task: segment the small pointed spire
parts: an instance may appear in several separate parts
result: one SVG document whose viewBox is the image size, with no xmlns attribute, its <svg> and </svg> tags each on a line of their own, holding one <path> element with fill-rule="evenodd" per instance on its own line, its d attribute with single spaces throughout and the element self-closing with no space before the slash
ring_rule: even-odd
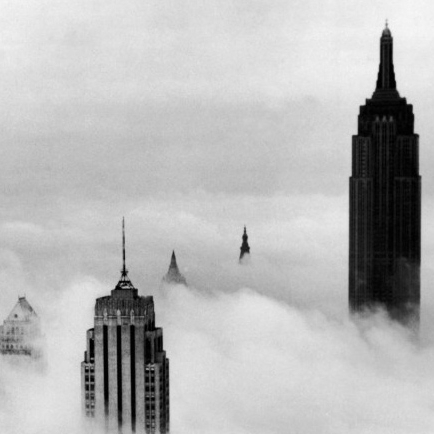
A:
<svg viewBox="0 0 434 434">
<path fill-rule="evenodd" d="M 171 260 L 167 274 L 163 277 L 163 281 L 169 283 L 182 284 L 186 286 L 187 286 L 187 283 L 185 278 L 180 272 L 177 264 L 176 257 L 174 250 L 172 252 Z"/>
<path fill-rule="evenodd" d="M 176 258 L 174 250 L 173 249 L 172 254 L 171 261 L 169 269 L 173 269 L 174 268 L 178 269 L 177 262 L 176 263 Z"/>
<path fill-rule="evenodd" d="M 248 243 L 248 237 L 246 229 L 246 225 L 244 225 L 244 232 L 242 238 L 242 244 L 240 248 L 240 255 L 239 260 L 240 264 L 243 258 L 245 256 L 243 255 L 250 254 L 250 247 Z"/>
</svg>

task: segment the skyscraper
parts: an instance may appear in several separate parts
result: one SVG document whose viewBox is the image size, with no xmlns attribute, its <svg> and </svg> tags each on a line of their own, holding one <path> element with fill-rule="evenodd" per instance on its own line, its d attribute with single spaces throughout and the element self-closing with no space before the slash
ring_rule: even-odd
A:
<svg viewBox="0 0 434 434">
<path fill-rule="evenodd" d="M 240 248 L 240 253 L 239 262 L 242 263 L 242 259 L 243 259 L 245 255 L 249 255 L 250 253 L 250 248 L 248 242 L 248 236 L 246 230 L 246 226 L 244 226 L 244 232 L 242 238 L 242 244 Z"/>
<path fill-rule="evenodd" d="M 39 318 L 34 310 L 25 297 L 19 297 L 18 301 L 7 318 L 2 326 L 0 326 L 0 350 L 1 354 L 10 355 L 22 355 L 31 356 L 37 358 L 42 355 L 42 348 L 40 322 Z"/>
<path fill-rule="evenodd" d="M 379 306 L 386 308 L 391 317 L 407 324 L 418 325 L 420 297 L 421 217 L 421 178 L 419 174 L 419 154 L 418 135 L 414 133 L 414 118 L 412 106 L 397 92 L 393 61 L 393 39 L 387 23 L 380 40 L 380 64 L 375 92 L 360 109 L 358 120 L 358 133 L 352 139 L 352 175 L 350 180 L 349 302 L 352 312 Z"/>
<path fill-rule="evenodd" d="M 163 330 L 155 327 L 154 305 L 152 296 L 140 296 L 130 280 L 125 264 L 125 233 L 123 227 L 123 266 L 120 280 L 109 296 L 98 298 L 95 305 L 94 328 L 87 331 L 87 347 L 81 367 L 82 380 L 83 412 L 90 417 L 94 417 L 96 422 L 111 432 L 132 433 L 169 433 L 169 361 L 163 348 Z"/>
<path fill-rule="evenodd" d="M 177 263 L 175 253 L 173 250 L 171 260 L 168 271 L 164 277 L 163 276 L 163 281 L 170 284 L 181 284 L 187 286 L 187 283 L 185 278 L 180 272 Z"/>
</svg>

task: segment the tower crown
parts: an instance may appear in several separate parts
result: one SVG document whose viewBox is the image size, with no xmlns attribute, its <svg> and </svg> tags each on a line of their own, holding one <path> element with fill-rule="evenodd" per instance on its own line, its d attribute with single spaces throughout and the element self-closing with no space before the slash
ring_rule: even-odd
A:
<svg viewBox="0 0 434 434">
<path fill-rule="evenodd" d="M 396 84 L 393 61 L 393 40 L 391 32 L 386 21 L 386 26 L 383 31 L 380 40 L 380 62 L 378 76 L 376 85 L 376 89 L 373 95 L 373 99 L 394 99 L 399 98 L 399 94 L 396 88 Z"/>
<path fill-rule="evenodd" d="M 240 248 L 240 255 L 239 259 L 240 263 L 245 254 L 250 254 L 250 247 L 248 243 L 248 237 L 246 229 L 246 226 L 244 226 L 244 230 L 242 238 L 242 244 Z"/>
<path fill-rule="evenodd" d="M 388 26 L 388 22 L 386 19 L 385 27 L 383 31 L 382 36 L 390 36 L 391 38 L 391 32 Z"/>
</svg>

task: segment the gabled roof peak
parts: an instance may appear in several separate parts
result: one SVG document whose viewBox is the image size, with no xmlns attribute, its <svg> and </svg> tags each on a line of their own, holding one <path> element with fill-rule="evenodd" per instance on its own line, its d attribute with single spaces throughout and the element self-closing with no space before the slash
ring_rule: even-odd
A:
<svg viewBox="0 0 434 434">
<path fill-rule="evenodd" d="M 19 296 L 18 301 L 10 313 L 6 320 L 7 321 L 27 321 L 38 318 L 37 314 L 27 300 L 25 296 L 20 298 Z"/>
</svg>

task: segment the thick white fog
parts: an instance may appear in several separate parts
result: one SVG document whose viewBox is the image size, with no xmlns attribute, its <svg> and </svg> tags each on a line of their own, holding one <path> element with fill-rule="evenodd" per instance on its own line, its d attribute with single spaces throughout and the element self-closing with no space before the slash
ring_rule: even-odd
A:
<svg viewBox="0 0 434 434">
<path fill-rule="evenodd" d="M 261 209 L 248 227 L 252 255 L 249 265 L 239 266 L 238 259 L 242 228 L 219 214 L 236 215 L 240 201 L 214 197 L 208 204 L 206 194 L 196 200 L 173 201 L 166 209 L 157 201 L 137 207 L 127 215 L 127 263 L 132 281 L 143 295 L 154 294 L 158 326 L 163 326 L 165 348 L 171 361 L 171 424 L 173 433 L 280 433 L 289 431 L 308 433 L 431 433 L 433 424 L 434 349 L 431 333 L 433 326 L 429 311 L 431 303 L 428 289 L 423 294 L 421 342 L 415 342 L 406 330 L 392 324 L 380 313 L 368 320 L 351 321 L 347 315 L 346 253 L 345 242 L 333 241 L 346 237 L 346 217 L 345 200 L 316 197 L 315 204 L 307 205 L 302 198 L 247 199 L 243 206 L 250 213 L 250 207 Z M 85 347 L 85 330 L 92 327 L 94 299 L 109 293 L 118 280 L 121 261 L 121 225 L 108 210 L 86 211 L 87 219 L 68 214 L 76 224 L 73 228 L 58 215 L 64 230 L 48 225 L 10 225 L 4 239 L 12 245 L 2 250 L 4 273 L 2 316 L 6 316 L 16 300 L 16 294 L 24 293 L 43 321 L 47 348 L 45 369 L 30 369 L 24 365 L 12 366 L 1 359 L 1 423 L 5 433 L 85 433 L 80 411 L 80 365 Z M 161 286 L 161 278 L 167 270 L 172 246 L 177 252 L 178 263 L 190 286 Z M 77 270 L 87 268 L 89 273 L 78 274 Z M 59 246 L 55 253 L 49 253 L 53 245 Z M 82 258 L 74 253 L 82 247 Z M 297 255 L 290 243 L 299 246 Z M 423 272 L 424 277 L 430 273 L 428 266 Z M 22 243 L 22 251 L 12 247 Z"/>
<path fill-rule="evenodd" d="M 171 424 L 173 433 L 280 433 L 289 431 L 308 433 L 395 433 L 431 433 L 433 424 L 433 377 L 434 346 L 413 342 L 406 330 L 392 324 L 380 313 L 371 319 L 354 323 L 345 316 L 333 319 L 318 308 L 298 308 L 248 288 L 227 292 L 180 286 L 166 286 L 156 292 L 157 325 L 164 327 L 165 347 L 171 360 Z M 45 371 L 24 365 L 13 366 L 2 360 L 1 372 L 2 404 L 1 415 L 2 433 L 74 433 L 99 432 L 82 425 L 80 410 L 80 384 L 79 367 L 85 343 L 85 329 L 92 324 L 92 299 L 106 291 L 97 281 L 84 280 L 67 288 L 50 306 L 43 307 L 39 312 L 46 318 L 47 360 Z M 246 270 L 240 267 L 240 281 Z M 254 260 L 248 267 L 255 268 Z"/>
</svg>

